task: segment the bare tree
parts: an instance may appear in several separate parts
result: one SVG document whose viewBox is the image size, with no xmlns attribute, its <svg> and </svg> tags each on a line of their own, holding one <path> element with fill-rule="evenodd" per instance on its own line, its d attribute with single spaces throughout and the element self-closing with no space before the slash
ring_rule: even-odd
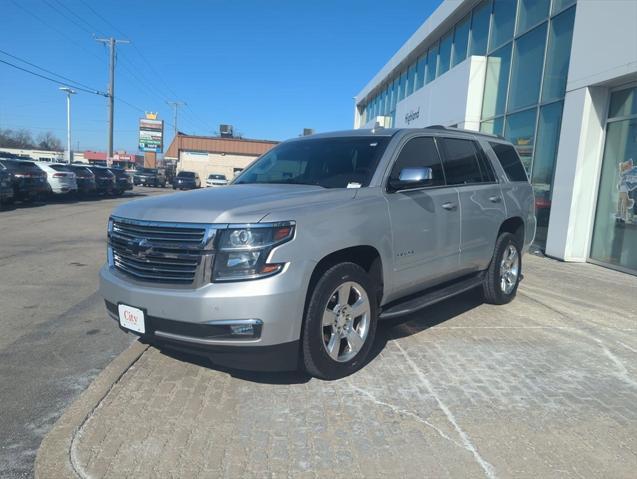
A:
<svg viewBox="0 0 637 479">
<path fill-rule="evenodd" d="M 30 132 L 25 129 L 14 130 L 8 129 L 0 129 L 0 147 L 22 149 L 37 149 L 35 148 L 57 151 L 63 151 L 62 142 L 51 132 L 43 133 L 39 135 L 37 141 L 34 140 Z"/>
<path fill-rule="evenodd" d="M 46 132 L 39 135 L 37 140 L 39 148 L 44 150 L 59 151 L 63 151 L 63 147 L 60 139 L 54 136 L 52 132 Z"/>
</svg>

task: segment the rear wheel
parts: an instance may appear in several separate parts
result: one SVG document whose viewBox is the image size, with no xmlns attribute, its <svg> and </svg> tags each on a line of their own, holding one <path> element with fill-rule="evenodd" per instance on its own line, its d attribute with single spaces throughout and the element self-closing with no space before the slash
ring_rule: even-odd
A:
<svg viewBox="0 0 637 479">
<path fill-rule="evenodd" d="M 522 267 L 520 246 L 515 236 L 510 233 L 502 233 L 497 239 L 492 260 L 486 273 L 483 285 L 483 295 L 486 302 L 493 304 L 507 304 L 515 298 L 521 275 L 521 271 Z"/>
<path fill-rule="evenodd" d="M 366 270 L 353 263 L 342 263 L 332 267 L 323 274 L 312 291 L 305 318 L 302 339 L 303 362 L 307 372 L 316 377 L 326 379 L 337 379 L 353 373 L 363 366 L 373 344 L 377 321 L 377 312 L 376 289 Z"/>
</svg>

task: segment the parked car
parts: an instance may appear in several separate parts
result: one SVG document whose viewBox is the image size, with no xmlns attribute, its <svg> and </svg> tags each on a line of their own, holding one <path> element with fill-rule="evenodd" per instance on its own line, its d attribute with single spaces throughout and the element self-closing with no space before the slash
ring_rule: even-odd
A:
<svg viewBox="0 0 637 479">
<path fill-rule="evenodd" d="M 47 174 L 48 191 L 50 194 L 63 195 L 77 193 L 78 189 L 75 173 L 65 164 L 54 163 L 36 162 L 37 167 Z"/>
<path fill-rule="evenodd" d="M 210 174 L 207 179 L 206 182 L 206 187 L 211 187 L 224 186 L 228 185 L 228 181 L 225 175 L 219 174 Z"/>
<path fill-rule="evenodd" d="M 189 189 L 196 189 L 201 187 L 201 183 L 199 175 L 195 172 L 185 171 L 180 171 L 173 180 L 173 189 L 178 189 L 182 190 Z"/>
<path fill-rule="evenodd" d="M 98 166 L 87 166 L 95 176 L 96 188 L 96 193 L 101 194 L 111 195 L 115 193 L 116 189 L 116 178 L 114 174 L 106 167 Z"/>
<path fill-rule="evenodd" d="M 536 225 L 533 192 L 515 148 L 502 137 L 448 128 L 433 127 L 422 129 L 390 129 L 358 130 L 296 138 L 278 145 L 254 162 L 228 187 L 207 189 L 187 195 L 171 195 L 125 203 L 114 211 L 108 223 L 108 262 L 100 271 L 100 290 L 110 314 L 123 328 L 145 337 L 151 343 L 203 354 L 225 366 L 253 369 L 294 369 L 299 365 L 312 376 L 331 379 L 350 374 L 364 365 L 373 344 L 377 321 L 406 315 L 473 288 L 480 288 L 487 303 L 504 304 L 514 299 L 522 273 L 522 256 L 533 240 Z"/>
<path fill-rule="evenodd" d="M 142 168 L 138 169 L 134 176 L 134 185 L 150 186 L 159 187 L 159 186 L 164 187 L 166 186 L 166 177 L 162 169 L 150 168 Z"/>
<path fill-rule="evenodd" d="M 6 204 L 10 204 L 13 202 L 14 194 L 12 183 L 12 176 L 10 172 L 0 163 L 0 208 Z"/>
<path fill-rule="evenodd" d="M 79 194 L 92 194 L 96 192 L 97 188 L 95 176 L 88 165 L 78 164 L 72 164 L 68 167 L 76 174 L 76 181 Z"/>
<path fill-rule="evenodd" d="M 38 167 L 35 162 L 15 159 L 0 158 L 0 163 L 11 174 L 14 199 L 26 201 L 31 201 L 39 197 L 48 191 L 47 178 L 47 174 Z"/>
<path fill-rule="evenodd" d="M 122 195 L 126 191 L 133 190 L 133 179 L 124 169 L 112 167 L 108 169 L 115 175 L 116 184 L 114 192 L 118 195 Z"/>
</svg>

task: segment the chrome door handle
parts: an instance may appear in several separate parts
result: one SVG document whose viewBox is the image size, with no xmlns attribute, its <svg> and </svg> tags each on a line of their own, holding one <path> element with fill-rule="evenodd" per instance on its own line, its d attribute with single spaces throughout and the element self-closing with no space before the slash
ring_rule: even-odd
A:
<svg viewBox="0 0 637 479">
<path fill-rule="evenodd" d="M 456 203 L 451 202 L 447 202 L 442 204 L 442 208 L 443 208 L 450 211 L 455 210 L 457 205 L 456 204 Z"/>
<path fill-rule="evenodd" d="M 490 198 L 489 196 L 489 201 L 493 202 L 494 203 L 498 203 L 502 201 L 502 198 L 499 196 L 491 196 Z"/>
</svg>

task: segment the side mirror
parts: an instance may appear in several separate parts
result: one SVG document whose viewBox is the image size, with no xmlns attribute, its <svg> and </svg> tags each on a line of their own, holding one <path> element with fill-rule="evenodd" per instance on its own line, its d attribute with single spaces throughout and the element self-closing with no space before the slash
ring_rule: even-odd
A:
<svg viewBox="0 0 637 479">
<path fill-rule="evenodd" d="M 431 168 L 427 167 L 409 167 L 401 169 L 400 171 L 398 179 L 390 179 L 389 184 L 390 188 L 395 191 L 426 186 L 431 183 L 433 176 L 433 172 Z"/>
</svg>

